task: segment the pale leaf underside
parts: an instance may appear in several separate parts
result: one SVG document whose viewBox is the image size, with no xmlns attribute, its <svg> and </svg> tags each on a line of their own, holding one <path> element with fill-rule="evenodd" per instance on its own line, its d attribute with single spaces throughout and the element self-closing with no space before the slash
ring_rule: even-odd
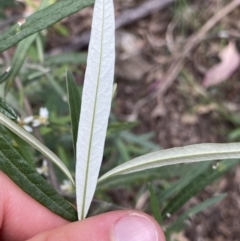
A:
<svg viewBox="0 0 240 241">
<path fill-rule="evenodd" d="M 102 160 L 107 127 L 111 103 L 114 70 L 115 54 L 115 43 L 114 32 L 115 30 L 113 0 L 96 0 L 94 10 L 91 36 L 84 85 L 82 97 L 80 121 L 79 123 L 77 143 L 76 185 L 77 201 L 79 219 L 85 218 L 94 194 Z"/>
<path fill-rule="evenodd" d="M 215 160 L 232 159 L 236 159 L 240 158 L 240 143 L 218 144 L 206 143 L 204 144 L 198 144 L 182 147 L 178 147 L 160 151 L 147 154 L 134 159 L 119 166 L 111 170 L 102 176 L 99 180 L 100 182 L 112 176 L 131 173 L 148 169 L 164 166 L 182 163 L 187 163 L 205 161 Z"/>
</svg>

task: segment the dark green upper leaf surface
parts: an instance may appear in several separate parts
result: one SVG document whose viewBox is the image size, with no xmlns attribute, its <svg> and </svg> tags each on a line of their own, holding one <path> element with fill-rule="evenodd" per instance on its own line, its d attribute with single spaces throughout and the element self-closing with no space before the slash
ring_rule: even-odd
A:
<svg viewBox="0 0 240 241">
<path fill-rule="evenodd" d="M 35 159 L 33 153 L 31 149 L 31 146 L 21 138 L 13 132 L 6 128 L 6 129 L 15 142 L 15 147 L 14 145 L 15 150 L 19 152 L 19 153 L 22 157 L 30 166 L 35 167 Z"/>
<path fill-rule="evenodd" d="M 68 71 L 67 72 L 67 85 L 68 99 L 71 117 L 72 128 L 73 142 L 75 153 L 76 155 L 76 146 L 78 131 L 78 126 L 80 115 L 80 95 L 78 90 L 77 85 L 72 74 Z"/>
<path fill-rule="evenodd" d="M 13 120 L 16 120 L 17 119 L 17 115 L 16 114 L 12 108 L 12 107 L 9 106 L 5 100 L 0 97 L 0 112 L 6 116 L 7 117 Z"/>
<path fill-rule="evenodd" d="M 7 30 L 0 34 L 0 52 L 2 52 L 20 41 L 33 34 L 47 28 L 52 25 L 66 17 L 73 14 L 86 7 L 94 3 L 94 0 L 62 0 L 56 2 L 56 3 L 45 9 L 37 12 L 27 18 L 25 23 L 21 27 L 17 24 L 16 24 Z"/>
<path fill-rule="evenodd" d="M 59 215 L 68 220 L 73 221 L 77 221 L 77 213 L 70 203 L 69 203 L 61 196 L 48 184 L 46 180 L 39 175 L 34 168 L 33 168 L 25 161 L 22 158 L 4 138 L 0 137 L 0 170 L 2 171 L 12 179 L 14 183 L 36 200 L 53 212 Z"/>
</svg>

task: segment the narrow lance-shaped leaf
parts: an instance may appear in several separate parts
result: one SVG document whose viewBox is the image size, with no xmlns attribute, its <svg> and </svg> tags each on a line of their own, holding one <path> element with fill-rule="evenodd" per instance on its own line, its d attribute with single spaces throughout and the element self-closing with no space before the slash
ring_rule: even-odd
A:
<svg viewBox="0 0 240 241">
<path fill-rule="evenodd" d="M 150 195 L 150 205 L 152 212 L 154 216 L 154 217 L 159 224 L 162 224 L 162 218 L 159 207 L 155 191 L 153 186 L 152 183 L 148 183 L 148 187 Z"/>
<path fill-rule="evenodd" d="M 94 9 L 91 38 L 89 49 L 85 79 L 82 97 L 80 124 L 78 129 L 77 152 L 76 179 L 78 214 L 79 212 L 79 219 L 85 218 L 94 194 L 96 186 L 103 155 L 103 151 L 107 128 L 112 96 L 115 55 L 115 41 L 114 30 L 115 30 L 113 0 L 96 0 Z"/>
<path fill-rule="evenodd" d="M 12 108 L 12 107 L 8 105 L 6 101 L 0 97 L 0 113 L 4 114 L 4 115 L 13 120 L 16 120 L 17 119 L 17 115 L 16 114 Z"/>
<path fill-rule="evenodd" d="M 221 194 L 219 195 L 218 195 L 206 200 L 203 202 L 189 209 L 185 212 L 179 217 L 168 227 L 167 226 L 166 237 L 169 233 L 170 234 L 173 232 L 180 232 L 183 228 L 184 230 L 185 223 L 184 223 L 186 219 L 190 218 L 200 212 L 217 203 L 223 200 L 226 196 L 226 194 Z"/>
<path fill-rule="evenodd" d="M 28 51 L 35 39 L 37 38 L 38 34 L 33 34 L 23 41 L 21 41 L 18 45 L 14 54 L 14 56 L 11 63 L 11 67 L 8 68 L 6 72 L 1 75 L 0 76 L 0 83 L 2 83 L 7 80 L 8 80 L 8 83 L 5 88 L 6 88 L 7 91 L 11 85 L 18 74 L 24 62 Z M 43 0 L 39 8 L 39 10 L 41 10 L 47 7 L 50 3 L 50 1 L 48 0 Z"/>
<path fill-rule="evenodd" d="M 14 140 L 13 145 L 16 151 L 20 152 L 19 153 L 22 157 L 30 166 L 35 167 L 35 159 L 34 154 L 31 149 L 30 145 L 22 139 L 17 135 L 11 131 L 9 129 L 8 131 L 11 136 L 12 136 L 13 140 Z"/>
<path fill-rule="evenodd" d="M 125 163 L 113 169 L 102 176 L 99 180 L 100 182 L 112 176 L 130 173 L 153 168 L 170 165 L 181 163 L 187 163 L 205 161 L 215 160 L 222 159 L 236 159 L 240 158 L 240 143 L 218 144 L 207 143 L 203 144 L 198 144 L 182 147 L 178 147 L 151 153 L 139 157 Z"/>
<path fill-rule="evenodd" d="M 21 26 L 16 24 L 2 33 L 0 37 L 0 53 L 17 43 L 29 36 L 42 30 L 48 27 L 70 15 L 75 13 L 84 8 L 94 3 L 94 0 L 77 0 L 79 1 L 71 0 L 62 0 L 58 1 L 49 7 L 43 10 L 37 12 L 26 18 L 26 22 Z"/>
<path fill-rule="evenodd" d="M 50 150 L 40 142 L 33 136 L 30 134 L 25 130 L 0 113 L 0 123 L 2 124 L 6 127 L 24 140 L 28 143 L 33 147 L 39 151 L 44 155 L 47 157 L 57 165 L 67 176 L 74 184 L 74 181 L 70 172 L 69 171 L 59 158 Z"/>
<path fill-rule="evenodd" d="M 167 202 L 167 204 L 162 211 L 162 216 L 165 217 L 173 214 L 176 212 L 189 200 L 208 185 L 209 185 L 219 178 L 225 173 L 235 166 L 238 162 L 239 164 L 239 159 L 235 160 L 224 160 L 220 162 L 216 165 L 211 166 L 210 168 L 198 176 L 194 179 L 177 194 L 174 198 Z"/>
<path fill-rule="evenodd" d="M 55 213 L 70 221 L 76 221 L 77 217 L 76 210 L 61 196 L 48 184 L 46 180 L 39 175 L 36 170 L 27 163 L 12 147 L 4 138 L 0 136 L 0 170 L 4 172 L 17 185 L 24 191 L 30 195 L 30 196 Z"/>
<path fill-rule="evenodd" d="M 72 131 L 73 139 L 73 143 L 75 154 L 76 156 L 76 146 L 78 131 L 78 126 L 80 114 L 80 95 L 78 90 L 77 85 L 72 74 L 68 71 L 67 72 L 66 76 L 67 90 L 68 100 L 71 118 Z"/>
<path fill-rule="evenodd" d="M 9 80 L 9 82 L 6 87 L 6 89 L 9 89 L 9 87 L 12 83 L 15 78 L 18 74 L 25 60 L 25 58 L 29 49 L 37 36 L 37 34 L 34 34 L 31 36 L 19 43 L 15 52 L 14 56 L 12 60 L 11 66 L 0 76 L 0 84 L 7 80 Z"/>
<path fill-rule="evenodd" d="M 48 82 L 56 92 L 62 99 L 65 102 L 67 102 L 67 93 L 65 91 L 58 82 L 51 74 L 47 73 L 45 75 L 48 81 Z"/>
<path fill-rule="evenodd" d="M 166 189 L 162 192 L 159 193 L 158 198 L 158 202 L 161 203 L 165 201 L 177 193 L 181 193 L 183 188 L 187 186 L 187 185 L 191 183 L 192 184 L 195 178 L 199 176 L 200 174 L 205 173 L 206 173 L 206 169 L 208 168 L 211 163 L 212 162 L 208 162 L 204 163 L 201 163 L 201 166 L 197 165 L 196 166 L 196 167 L 191 168 L 189 172 L 184 175 L 179 179 L 173 183 Z"/>
</svg>

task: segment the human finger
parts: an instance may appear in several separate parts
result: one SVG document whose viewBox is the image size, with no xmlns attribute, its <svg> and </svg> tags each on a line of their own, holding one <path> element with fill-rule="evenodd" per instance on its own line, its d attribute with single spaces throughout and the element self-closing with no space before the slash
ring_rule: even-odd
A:
<svg viewBox="0 0 240 241">
<path fill-rule="evenodd" d="M 29 241 L 96 241 L 165 241 L 164 235 L 161 229 L 154 219 L 146 214 L 140 212 L 134 211 L 114 211 L 89 218 L 82 221 L 77 222 L 69 224 L 64 226 L 38 235 L 28 240 Z"/>
<path fill-rule="evenodd" d="M 10 178 L 2 172 L 0 171 L 0 233 L 0 240 L 3 241 L 7 240 L 16 241 L 20 241 L 28 239 L 42 232 L 53 229 L 68 223 L 68 222 L 59 216 L 53 213 L 45 207 L 33 199 L 19 188 L 18 186 L 14 184 Z"/>
</svg>

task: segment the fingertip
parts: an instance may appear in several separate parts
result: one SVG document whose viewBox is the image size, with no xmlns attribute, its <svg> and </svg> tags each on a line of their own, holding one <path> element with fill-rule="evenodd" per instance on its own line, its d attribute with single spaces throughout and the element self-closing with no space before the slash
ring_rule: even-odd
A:
<svg viewBox="0 0 240 241">
<path fill-rule="evenodd" d="M 161 228 L 155 220 L 150 216 L 142 212 L 139 212 L 133 211 L 125 215 L 114 224 L 112 230 L 112 241 L 142 241 L 140 240 L 149 241 L 165 241 L 164 233 L 163 232 Z"/>
<path fill-rule="evenodd" d="M 46 240 L 50 241 L 61 240 L 76 241 L 74 240 L 83 241 L 143 241 L 165 241 L 164 235 L 162 230 L 155 220 L 148 215 L 137 211 L 114 211 L 89 218 L 82 221 L 77 222 L 69 224 L 54 230 L 40 234 L 27 241 L 42 241 Z"/>
</svg>

